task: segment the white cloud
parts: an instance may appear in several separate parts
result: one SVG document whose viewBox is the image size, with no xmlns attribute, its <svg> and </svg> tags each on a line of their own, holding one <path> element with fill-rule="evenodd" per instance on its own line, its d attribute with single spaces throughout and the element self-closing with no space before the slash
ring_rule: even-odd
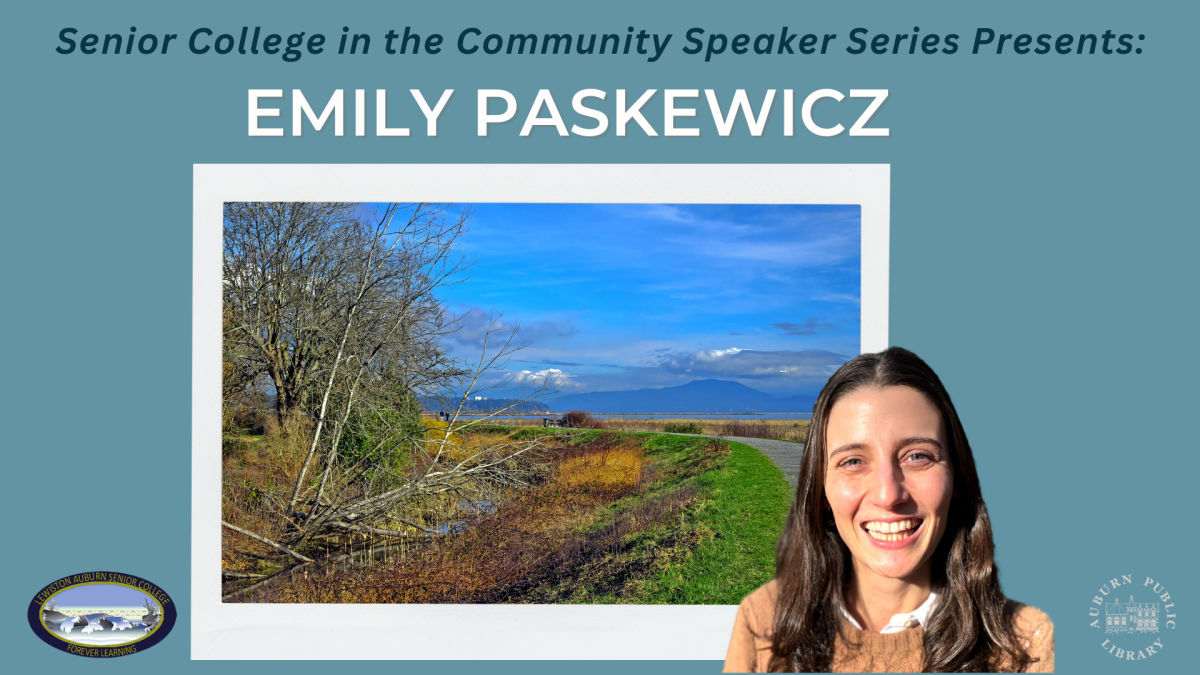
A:
<svg viewBox="0 0 1200 675">
<path fill-rule="evenodd" d="M 696 352 L 696 357 L 705 360 L 714 360 L 719 359 L 724 356 L 736 354 L 745 351 L 735 347 L 723 350 L 718 349 Z"/>
<path fill-rule="evenodd" d="M 826 378 L 845 362 L 846 357 L 823 350 L 785 351 L 764 351 L 731 348 L 690 352 L 674 352 L 660 356 L 658 367 L 667 373 L 687 375 L 694 378 L 737 379 Z"/>
<path fill-rule="evenodd" d="M 836 265 L 857 254 L 860 244 L 856 237 L 846 233 L 835 233 L 821 239 L 804 241 L 765 241 L 730 238 L 718 239 L 667 240 L 680 245 L 689 245 L 695 253 L 716 258 L 783 264 L 793 267 L 814 267 Z"/>
<path fill-rule="evenodd" d="M 570 373 L 557 368 L 548 368 L 540 371 L 523 370 L 519 371 L 506 371 L 507 381 L 511 386 L 533 386 L 537 387 L 546 386 L 566 388 L 579 388 L 580 386 L 574 379 Z"/>
</svg>

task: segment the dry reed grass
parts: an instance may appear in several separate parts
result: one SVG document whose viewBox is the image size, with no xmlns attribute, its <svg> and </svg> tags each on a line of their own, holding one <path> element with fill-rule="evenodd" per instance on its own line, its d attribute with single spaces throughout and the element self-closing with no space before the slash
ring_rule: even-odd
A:
<svg viewBox="0 0 1200 675">
<path fill-rule="evenodd" d="M 286 538 L 286 503 L 312 441 L 312 427 L 303 418 L 283 429 L 274 418 L 269 418 L 263 438 L 231 436 L 226 439 L 223 453 L 222 520 L 278 542 Z M 478 433 L 448 432 L 446 421 L 426 420 L 424 449 L 428 454 L 419 453 L 409 458 L 406 470 L 420 472 L 430 467 L 436 454 L 438 464 L 451 465 L 464 461 L 494 461 L 488 450 L 510 441 L 507 437 Z M 223 528 L 222 562 L 224 571 L 255 572 L 278 567 L 277 552 L 261 542 Z M 436 531 L 462 519 L 463 498 L 447 494 L 422 499 L 409 505 L 408 520 Z M 405 522 L 383 519 L 373 525 L 395 531 L 409 531 L 411 526 Z M 331 538 L 321 543 L 336 551 L 352 538 L 348 536 Z"/>
<path fill-rule="evenodd" d="M 667 431 L 667 426 L 682 427 L 693 425 L 700 428 L 703 435 L 722 436 L 736 436 L 783 440 L 803 443 L 807 441 L 807 431 L 811 420 L 805 419 L 722 419 L 698 418 L 663 418 L 607 418 L 603 420 L 609 429 L 615 430 L 662 433 Z"/>
<path fill-rule="evenodd" d="M 247 600 L 264 602 L 409 603 L 487 602 L 520 601 L 534 579 L 560 577 L 562 569 L 579 569 L 582 562 L 618 552 L 630 535 L 671 520 L 696 497 L 686 489 L 639 502 L 605 523 L 599 508 L 640 492 L 652 476 L 638 440 L 602 433 L 588 443 L 560 448 L 552 453 L 552 472 L 541 482 L 521 490 L 515 490 L 489 508 L 462 508 L 450 530 L 455 533 L 409 547 L 388 561 L 366 566 L 344 567 L 317 564 L 303 574 L 274 582 Z"/>
<path fill-rule="evenodd" d="M 222 468 L 222 520 L 277 541 L 283 535 L 283 522 L 279 515 L 282 511 L 288 488 L 293 485 L 312 438 L 307 424 L 302 419 L 283 429 L 272 417 L 261 440 L 237 439 L 226 444 Z M 275 556 L 275 550 L 255 540 L 222 528 L 222 568 L 229 571 L 258 572 L 278 566 L 270 560 Z"/>
<path fill-rule="evenodd" d="M 491 434 L 463 432 L 457 429 L 451 429 L 448 421 L 434 419 L 425 419 L 424 423 L 426 427 L 424 448 L 429 455 L 441 453 L 440 459 L 446 462 L 456 463 L 481 454 L 490 448 L 506 443 L 508 439 Z"/>
<path fill-rule="evenodd" d="M 807 441 L 807 432 L 810 419 L 682 418 L 660 417 L 631 417 L 627 418 L 605 418 L 601 420 L 607 430 L 620 431 L 664 433 L 675 433 L 674 428 L 687 427 L 699 428 L 702 435 L 755 437 L 790 441 L 803 443 Z M 514 418 L 497 418 L 496 424 L 507 426 L 542 426 L 541 419 Z"/>
<path fill-rule="evenodd" d="M 565 486 L 569 488 L 593 484 L 608 486 L 632 486 L 637 484 L 646 463 L 641 448 L 630 444 L 624 444 L 619 446 L 598 451 L 579 453 L 561 460 L 554 479 L 563 481 Z"/>
</svg>

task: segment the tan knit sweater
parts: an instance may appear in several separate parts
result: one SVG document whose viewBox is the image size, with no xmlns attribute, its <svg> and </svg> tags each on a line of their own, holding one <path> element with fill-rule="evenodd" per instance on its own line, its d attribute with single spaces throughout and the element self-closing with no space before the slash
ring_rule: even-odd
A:
<svg viewBox="0 0 1200 675">
<path fill-rule="evenodd" d="M 855 649 L 838 640 L 834 653 L 832 672 L 917 672 L 923 669 L 923 628 L 919 626 L 896 633 L 880 634 L 859 630 L 844 621 L 843 628 L 850 641 L 862 645 Z M 723 672 L 766 672 L 771 653 L 771 633 L 778 590 L 776 582 L 772 581 L 752 593 L 740 604 Z M 1029 666 L 1028 672 L 1054 672 L 1054 647 L 1053 626 L 1048 616 L 1036 608 L 1017 604 L 1015 615 L 1016 630 L 1030 656 L 1037 660 Z M 1001 663 L 996 670 L 1006 670 Z"/>
</svg>

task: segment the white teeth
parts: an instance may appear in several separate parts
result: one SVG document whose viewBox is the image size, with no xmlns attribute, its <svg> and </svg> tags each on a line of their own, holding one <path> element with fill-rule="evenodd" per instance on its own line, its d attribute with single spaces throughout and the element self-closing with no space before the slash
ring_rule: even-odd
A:
<svg viewBox="0 0 1200 675">
<path fill-rule="evenodd" d="M 873 521 L 866 522 L 864 527 L 873 538 L 883 541 L 898 541 L 902 540 L 911 534 L 910 530 L 917 528 L 921 521 L 912 519 L 891 522 Z"/>
</svg>

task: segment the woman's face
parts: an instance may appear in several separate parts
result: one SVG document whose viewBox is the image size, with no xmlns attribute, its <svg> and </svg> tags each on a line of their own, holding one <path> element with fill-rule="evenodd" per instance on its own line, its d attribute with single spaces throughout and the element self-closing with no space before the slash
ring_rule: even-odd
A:
<svg viewBox="0 0 1200 675">
<path fill-rule="evenodd" d="M 856 574 L 871 573 L 890 579 L 906 579 L 924 568 L 944 534 L 953 488 L 953 473 L 948 452 L 949 446 L 941 414 L 922 393 L 907 386 L 863 387 L 844 396 L 833 405 L 827 419 L 825 494 L 840 534 L 854 558 Z"/>
</svg>

